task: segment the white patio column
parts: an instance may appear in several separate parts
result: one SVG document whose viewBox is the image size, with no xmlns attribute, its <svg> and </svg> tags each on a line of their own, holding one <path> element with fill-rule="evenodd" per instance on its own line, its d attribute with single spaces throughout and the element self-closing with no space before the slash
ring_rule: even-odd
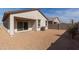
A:
<svg viewBox="0 0 79 59">
<path fill-rule="evenodd" d="M 10 17 L 10 35 L 13 36 L 14 34 L 14 19 L 12 15 Z"/>
<path fill-rule="evenodd" d="M 38 31 L 38 20 L 36 20 L 36 31 Z"/>
<path fill-rule="evenodd" d="M 47 22 L 47 30 L 48 28 L 48 20 Z"/>
<path fill-rule="evenodd" d="M 46 29 L 48 29 L 48 20 L 47 23 Z"/>
</svg>

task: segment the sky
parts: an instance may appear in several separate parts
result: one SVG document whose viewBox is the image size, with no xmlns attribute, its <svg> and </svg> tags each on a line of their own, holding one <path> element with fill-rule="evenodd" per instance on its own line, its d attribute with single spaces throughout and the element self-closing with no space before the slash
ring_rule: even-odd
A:
<svg viewBox="0 0 79 59">
<path fill-rule="evenodd" d="M 75 22 L 78 21 L 79 21 L 79 8 L 40 8 L 39 10 L 43 13 L 48 17 L 59 17 L 60 19 L 60 21 L 65 22 L 69 22 L 73 19 Z M 10 11 L 23 10 L 28 10 L 32 8 L 0 8 L 0 23 L 2 23 L 2 19 L 4 14 L 4 12 Z"/>
<path fill-rule="evenodd" d="M 43 9 L 43 11 L 46 16 L 53 17 L 59 17 L 60 19 L 60 21 L 65 22 L 71 22 L 72 18 L 74 21 L 75 22 L 79 21 L 79 8 L 51 8 L 49 9 Z"/>
</svg>

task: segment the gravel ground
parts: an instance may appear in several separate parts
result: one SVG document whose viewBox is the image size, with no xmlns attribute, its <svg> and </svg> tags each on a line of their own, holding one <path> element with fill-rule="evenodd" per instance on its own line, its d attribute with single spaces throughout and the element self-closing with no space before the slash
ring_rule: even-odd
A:
<svg viewBox="0 0 79 59">
<path fill-rule="evenodd" d="M 23 32 L 16 33 L 14 36 L 15 37 L 10 37 L 8 33 L 3 29 L 0 29 L 0 49 L 5 50 L 45 50 L 52 44 L 50 43 L 54 43 L 60 36 L 57 35 L 61 35 L 66 31 L 64 30 L 59 30 L 53 29 L 49 29 L 45 31 L 37 31 L 39 32 L 35 31 Z"/>
</svg>

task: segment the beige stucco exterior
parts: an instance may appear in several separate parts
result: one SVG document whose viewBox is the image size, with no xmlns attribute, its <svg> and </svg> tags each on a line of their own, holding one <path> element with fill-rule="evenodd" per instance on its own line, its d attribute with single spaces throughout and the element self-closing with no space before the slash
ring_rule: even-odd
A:
<svg viewBox="0 0 79 59">
<path fill-rule="evenodd" d="M 24 22 L 28 22 L 28 30 L 25 31 L 31 31 L 32 30 L 40 31 L 41 27 L 45 27 L 45 29 L 48 29 L 48 24 L 46 25 L 46 21 L 48 20 L 38 10 L 30 11 L 30 12 L 16 13 L 16 14 L 11 14 L 9 18 L 2 23 L 5 23 L 5 24 L 7 23 L 8 24 L 8 27 L 9 28 L 8 31 L 10 33 L 10 35 L 14 35 L 14 33 L 19 32 L 17 31 L 17 23 L 19 20 L 18 21 L 15 19 L 15 17 L 26 18 L 25 20 L 23 20 Z M 38 20 L 40 20 L 40 27 L 38 27 Z M 27 19 L 33 19 L 32 21 L 31 20 L 27 21 Z M 22 19 L 21 20 L 22 21 Z M 9 21 L 7 22 L 7 21 Z M 34 21 L 32 22 L 32 21 Z M 48 22 L 47 22 L 48 23 Z"/>
</svg>

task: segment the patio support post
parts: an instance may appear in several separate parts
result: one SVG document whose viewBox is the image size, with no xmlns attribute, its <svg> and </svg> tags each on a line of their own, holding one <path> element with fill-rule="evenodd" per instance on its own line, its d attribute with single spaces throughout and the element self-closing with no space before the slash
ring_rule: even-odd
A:
<svg viewBox="0 0 79 59">
<path fill-rule="evenodd" d="M 48 20 L 47 23 L 47 27 L 45 24 L 47 30 L 48 28 Z"/>
<path fill-rule="evenodd" d="M 36 31 L 38 31 L 38 20 L 36 20 Z"/>
<path fill-rule="evenodd" d="M 13 36 L 14 34 L 14 19 L 12 15 L 10 17 L 10 35 Z"/>
</svg>

